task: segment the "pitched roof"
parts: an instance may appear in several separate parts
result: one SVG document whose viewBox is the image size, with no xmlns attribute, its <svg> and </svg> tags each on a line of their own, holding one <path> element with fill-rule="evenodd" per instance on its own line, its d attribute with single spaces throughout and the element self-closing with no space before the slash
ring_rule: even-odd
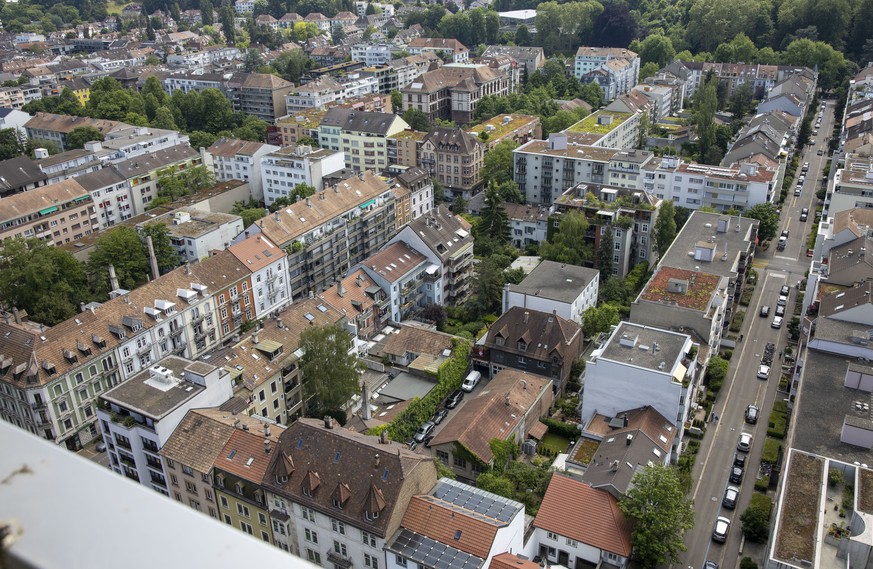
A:
<svg viewBox="0 0 873 569">
<path fill-rule="evenodd" d="M 187 144 L 178 144 L 152 153 L 142 155 L 125 160 L 116 164 L 115 167 L 122 176 L 128 179 L 171 165 L 176 164 L 190 160 L 195 160 L 200 158 L 199 152 L 195 150 Z"/>
<path fill-rule="evenodd" d="M 441 204 L 426 214 L 414 220 L 409 224 L 409 228 L 423 239 L 434 254 L 444 261 L 450 258 L 458 251 L 473 241 L 470 223 L 461 217 L 452 214 L 448 208 Z"/>
<path fill-rule="evenodd" d="M 834 215 L 833 230 L 833 234 L 836 235 L 847 229 L 858 237 L 864 235 L 871 229 L 873 229 L 873 209 L 867 208 L 853 208 L 838 212 Z"/>
<path fill-rule="evenodd" d="M 359 268 L 346 275 L 339 283 L 342 288 L 342 294 L 336 286 L 328 288 L 319 294 L 320 298 L 334 308 L 342 312 L 348 319 L 352 319 L 360 313 L 369 310 L 375 303 L 373 296 L 368 291 L 373 291 L 372 287 L 377 287 L 363 269 Z"/>
<path fill-rule="evenodd" d="M 386 538 L 397 528 L 406 505 L 411 496 L 429 491 L 436 482 L 436 471 L 433 458 L 415 453 L 404 446 L 393 442 L 381 443 L 379 438 L 360 434 L 333 425 L 328 429 L 322 420 L 301 418 L 294 422 L 281 434 L 269 468 L 262 484 L 270 491 L 290 498 L 297 502 L 359 527 L 366 527 L 368 532 Z M 335 506 L 331 496 L 341 483 L 348 487 L 348 499 L 341 509 Z M 288 477 L 286 482 L 278 482 L 277 477 L 283 469 Z M 304 484 L 311 488 L 316 482 L 317 486 L 308 496 L 303 492 Z M 367 512 L 378 514 L 367 519 Z M 289 465 L 293 465 L 293 472 L 287 473 Z"/>
<path fill-rule="evenodd" d="M 499 350 L 528 356 L 534 359 L 547 360 L 555 353 L 565 359 L 569 357 L 575 358 L 578 354 L 571 353 L 571 347 L 582 334 L 579 324 L 556 315 L 518 306 L 514 306 L 502 314 L 492 325 L 487 334 L 485 344 L 492 347 L 499 346 Z M 518 350 L 518 344 L 523 341 L 526 345 L 524 351 Z M 497 337 L 504 339 L 502 346 L 497 343 Z"/>
<path fill-rule="evenodd" d="M 401 240 L 386 246 L 378 252 L 361 262 L 362 266 L 370 268 L 390 283 L 397 282 L 427 261 L 426 257 Z"/>
<path fill-rule="evenodd" d="M 200 473 L 208 473 L 235 430 L 234 424 L 247 425 L 250 430 L 263 433 L 264 420 L 242 414 L 234 414 L 213 408 L 189 410 L 186 415 L 161 448 L 160 455 L 189 467 Z"/>
<path fill-rule="evenodd" d="M 277 424 L 263 423 L 268 426 L 270 443 L 269 451 L 266 451 L 265 438 L 265 432 L 239 429 L 235 429 L 214 461 L 214 467 L 226 471 L 252 483 L 260 485 L 273 457 L 277 455 L 276 448 L 279 438 L 286 427 Z"/>
<path fill-rule="evenodd" d="M 206 151 L 213 156 L 230 157 L 239 155 L 248 156 L 252 156 L 266 145 L 260 142 L 242 140 L 240 139 L 222 137 L 215 141 Z"/>
<path fill-rule="evenodd" d="M 619 509 L 617 500 L 610 494 L 604 491 L 595 489 L 584 483 L 556 473 L 552 477 L 534 522 L 534 526 L 575 540 L 624 557 L 629 557 L 631 552 L 631 527 Z"/>
<path fill-rule="evenodd" d="M 470 512 L 432 496 L 414 496 L 410 501 L 401 524 L 405 528 L 485 560 L 488 556 L 498 530 L 506 524 L 482 515 L 474 515 Z"/>
<path fill-rule="evenodd" d="M 489 442 L 495 438 L 504 439 L 510 435 L 536 402 L 545 389 L 551 390 L 551 379 L 507 368 L 499 372 L 479 395 L 469 400 L 438 433 L 431 442 L 431 447 L 447 443 L 458 442 L 486 464 L 490 463 L 494 456 Z"/>
<path fill-rule="evenodd" d="M 26 185 L 38 182 L 46 179 L 47 177 L 33 160 L 27 156 L 23 155 L 0 161 L 0 193 L 17 190 Z"/>
<path fill-rule="evenodd" d="M 274 90 L 288 88 L 292 88 L 293 84 L 279 77 L 272 74 L 262 73 L 235 73 L 228 83 L 237 84 L 242 88 L 259 89 L 269 89 Z"/>
<path fill-rule="evenodd" d="M 445 333 L 433 331 L 417 326 L 401 325 L 396 333 L 391 333 L 386 340 L 382 351 L 386 354 L 401 356 L 409 352 L 417 354 L 425 354 L 435 356 L 441 356 L 445 350 L 452 350 L 454 337 Z"/>
<path fill-rule="evenodd" d="M 489 569 L 541 569 L 539 564 L 531 560 L 519 556 L 518 554 L 508 553 L 502 553 L 493 557 L 490 564 Z"/>
<path fill-rule="evenodd" d="M 56 183 L 8 196 L 0 200 L 0 222 L 17 219 L 52 207 L 56 208 L 77 199 L 87 198 L 90 202 L 90 194 L 74 178 L 70 178 Z"/>
<path fill-rule="evenodd" d="M 484 65 L 472 66 L 455 66 L 447 65 L 431 71 L 427 71 L 401 90 L 402 92 L 421 93 L 435 93 L 444 89 L 459 89 L 468 91 L 474 90 L 476 86 L 492 82 L 504 76 L 502 72 Z"/>
<path fill-rule="evenodd" d="M 259 235 L 255 235 L 236 244 L 228 248 L 231 253 L 253 273 L 254 273 L 273 263 L 281 257 L 286 256 L 285 252 L 274 244 L 265 236 Z"/>
<path fill-rule="evenodd" d="M 821 297 L 819 315 L 824 317 L 831 316 L 863 304 L 873 304 L 873 281 L 867 280 L 859 286 L 845 289 Z"/>
<path fill-rule="evenodd" d="M 408 43 L 407 48 L 423 48 L 447 50 L 451 50 L 455 55 L 469 50 L 460 42 L 456 39 L 448 38 L 432 38 L 420 37 L 414 39 Z"/>
<path fill-rule="evenodd" d="M 66 134 L 79 127 L 88 126 L 92 127 L 104 134 L 120 126 L 126 126 L 125 124 L 117 121 L 86 117 L 72 116 L 41 112 L 37 112 L 24 126 L 28 129 L 36 129 L 62 133 Z"/>
</svg>

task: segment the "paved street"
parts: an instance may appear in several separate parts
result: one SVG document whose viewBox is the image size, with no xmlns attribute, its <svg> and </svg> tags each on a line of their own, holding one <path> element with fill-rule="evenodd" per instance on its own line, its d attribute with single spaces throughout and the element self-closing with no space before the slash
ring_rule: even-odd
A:
<svg viewBox="0 0 873 569">
<path fill-rule="evenodd" d="M 786 346 L 787 324 L 791 319 L 798 292 L 795 285 L 802 280 L 809 263 L 806 253 L 807 235 L 815 223 L 816 191 L 820 186 L 822 169 L 828 156 L 826 138 L 833 130 L 833 102 L 829 101 L 819 134 L 800 157 L 799 167 L 807 160 L 810 164 L 801 196 L 795 197 L 791 188 L 782 210 L 780 229 L 789 229 L 790 235 L 785 251 L 776 251 L 775 239 L 768 250 L 758 254 L 753 266 L 758 273 L 758 284 L 747 311 L 742 331 L 744 338 L 734 351 L 727 377 L 713 409 L 720 421 L 710 425 L 702 442 L 692 476 L 695 483 L 692 493 L 695 505 L 695 528 L 686 535 L 687 552 L 675 566 L 700 568 L 706 560 L 716 561 L 722 569 L 739 567 L 739 560 L 747 555 L 761 565 L 765 549 L 762 545 L 743 544 L 740 517 L 750 502 L 758 470 L 770 412 L 775 398 L 786 398 L 787 393 L 776 392 L 780 375 L 778 355 Z M 721 503 L 740 432 L 748 432 L 754 436 L 752 451 L 748 454 L 739 503 L 733 511 L 723 508 Z M 771 327 L 780 287 L 786 283 L 792 287 L 782 328 L 778 330 Z M 760 380 L 755 377 L 765 347 L 769 341 L 777 345 L 769 381 Z M 710 539 L 715 521 L 718 516 L 725 516 L 733 521 L 726 544 L 717 544 Z M 745 424 L 744 413 L 750 403 L 760 408 L 760 417 L 756 425 Z M 798 221 L 802 207 L 810 208 L 807 222 Z M 759 317 L 761 305 L 770 306 L 769 318 Z M 815 155 L 819 147 L 825 151 L 822 156 Z"/>
</svg>

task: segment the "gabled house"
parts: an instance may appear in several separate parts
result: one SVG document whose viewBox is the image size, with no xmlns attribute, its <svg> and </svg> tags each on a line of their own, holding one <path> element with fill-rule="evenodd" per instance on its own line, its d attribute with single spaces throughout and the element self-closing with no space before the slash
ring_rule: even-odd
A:
<svg viewBox="0 0 873 569">
<path fill-rule="evenodd" d="M 345 325 L 356 336 L 361 340 L 368 341 L 378 334 L 391 317 L 389 303 L 389 297 L 382 288 L 375 283 L 362 268 L 358 268 L 339 280 L 335 285 L 324 290 L 319 296 L 323 301 L 343 314 Z"/>
<path fill-rule="evenodd" d="M 583 569 L 588 567 L 609 566 L 622 569 L 627 568 L 632 549 L 631 526 L 620 511 L 617 499 L 606 491 L 594 489 L 587 484 L 560 474 L 554 474 L 550 482 L 533 524 L 534 531 L 528 542 L 526 552 L 529 556 L 538 555 L 547 563 L 559 564 L 570 569 Z"/>
<path fill-rule="evenodd" d="M 362 261 L 358 267 L 383 290 L 388 298 L 390 307 L 390 319 L 395 322 L 409 319 L 426 304 L 432 303 L 432 291 L 429 295 L 425 289 L 431 281 L 425 277 L 435 273 L 426 257 L 403 241 L 394 241 L 375 254 Z"/>
<path fill-rule="evenodd" d="M 454 472 L 460 480 L 473 481 L 494 462 L 494 455 L 489 442 L 495 438 L 520 444 L 531 430 L 540 425 L 539 418 L 546 415 L 554 400 L 551 383 L 547 378 L 507 368 L 495 376 L 473 397 L 465 403 L 431 440 L 430 449 L 434 456 Z"/>
<path fill-rule="evenodd" d="M 484 339 L 474 350 L 474 365 L 493 377 L 506 369 L 515 369 L 540 376 L 550 381 L 555 392 L 560 394 L 569 378 L 572 365 L 582 352 L 582 330 L 576 322 L 565 319 L 553 312 L 548 313 L 520 306 L 512 306 L 493 323 Z"/>
</svg>

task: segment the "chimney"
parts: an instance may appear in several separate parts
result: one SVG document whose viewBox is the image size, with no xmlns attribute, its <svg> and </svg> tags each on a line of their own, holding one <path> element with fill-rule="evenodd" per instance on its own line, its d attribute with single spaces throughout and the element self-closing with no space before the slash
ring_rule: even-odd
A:
<svg viewBox="0 0 873 569">
<path fill-rule="evenodd" d="M 624 413 L 623 418 L 623 426 L 626 427 L 628 426 L 628 414 L 626 413 Z"/>
<path fill-rule="evenodd" d="M 159 279 L 160 274 L 154 249 L 151 236 L 146 236 L 146 242 L 148 251 L 150 266 L 152 273 L 153 279 Z"/>
<path fill-rule="evenodd" d="M 362 171 L 358 173 L 358 176 L 361 181 L 364 181 L 365 179 L 365 175 L 364 171 Z"/>
<path fill-rule="evenodd" d="M 277 319 L 277 328 L 279 329 L 283 329 L 284 327 L 284 325 L 282 319 Z"/>
<path fill-rule="evenodd" d="M 337 293 L 341 298 L 345 296 L 345 290 L 343 286 L 341 281 L 337 281 Z"/>
<path fill-rule="evenodd" d="M 119 283 L 115 271 L 114 265 L 110 264 L 108 268 L 110 281 L 110 286 L 112 290 L 117 290 L 119 287 Z"/>
<path fill-rule="evenodd" d="M 281 221 L 280 220 L 280 215 L 278 211 L 274 212 L 274 220 L 277 222 Z"/>
<path fill-rule="evenodd" d="M 258 344 L 259 340 L 259 333 L 257 330 L 253 333 L 252 337 L 252 341 L 254 345 Z"/>
<path fill-rule="evenodd" d="M 311 199 L 310 197 L 306 197 L 306 205 L 311 208 Z"/>
<path fill-rule="evenodd" d="M 378 468 L 380 464 L 380 456 L 378 453 L 374 455 L 374 468 Z"/>
<path fill-rule="evenodd" d="M 380 444 L 388 444 L 388 434 L 387 430 L 383 430 L 380 434 Z"/>
<path fill-rule="evenodd" d="M 13 310 L 13 314 L 16 324 L 21 324 L 21 318 L 20 311 L 15 307 L 13 307 L 12 312 Z"/>
<path fill-rule="evenodd" d="M 80 302 L 79 308 L 80 306 L 80 312 L 84 312 L 86 311 L 86 307 L 84 302 Z"/>
<path fill-rule="evenodd" d="M 510 397 L 508 393 L 507 393 L 504 398 L 505 402 L 505 405 L 508 406 L 510 405 Z"/>
<path fill-rule="evenodd" d="M 628 434 L 626 438 L 626 446 L 630 446 L 633 440 L 633 436 L 632 434 Z"/>
<path fill-rule="evenodd" d="M 523 317 L 523 322 L 524 324 L 528 324 L 529 322 L 529 317 L 530 315 L 528 311 L 525 311 Z"/>
<path fill-rule="evenodd" d="M 366 382 L 362 382 L 362 403 L 361 416 L 364 420 L 368 420 L 372 418 L 371 414 L 371 410 L 369 404 L 369 390 Z"/>
<path fill-rule="evenodd" d="M 245 240 L 246 239 L 248 239 L 250 235 L 250 233 L 247 229 L 244 233 Z"/>
<path fill-rule="evenodd" d="M 264 449 L 266 454 L 269 454 L 270 452 L 270 441 L 269 439 L 265 439 L 264 442 Z"/>
<path fill-rule="evenodd" d="M 264 426 L 264 435 L 268 440 L 270 437 L 270 432 L 269 423 L 265 423 Z"/>
<path fill-rule="evenodd" d="M 233 427 L 235 428 L 239 428 L 241 423 L 240 419 L 235 419 L 233 423 Z"/>
<path fill-rule="evenodd" d="M 186 261 L 184 267 L 184 272 L 186 275 L 190 275 L 191 274 L 190 269 L 190 262 Z"/>
<path fill-rule="evenodd" d="M 325 415 L 324 418 L 324 425 L 326 429 L 333 429 L 333 419 L 329 415 Z"/>
<path fill-rule="evenodd" d="M 242 429 L 245 431 L 248 431 L 249 429 L 249 427 L 247 423 L 242 425 Z"/>
</svg>

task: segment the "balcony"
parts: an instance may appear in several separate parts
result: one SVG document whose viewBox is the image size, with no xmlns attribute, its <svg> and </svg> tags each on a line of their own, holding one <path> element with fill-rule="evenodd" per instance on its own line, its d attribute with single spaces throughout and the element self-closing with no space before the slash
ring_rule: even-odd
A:
<svg viewBox="0 0 873 569">
<path fill-rule="evenodd" d="M 332 563 L 339 566 L 344 568 L 348 568 L 352 566 L 352 559 L 330 550 L 327 555 L 327 559 Z"/>
<path fill-rule="evenodd" d="M 44 401 L 35 401 L 30 403 L 30 405 L 31 409 L 36 410 L 46 409 L 47 405 Z"/>
<path fill-rule="evenodd" d="M 142 438 L 143 449 L 154 454 L 158 454 L 159 450 L 156 443 Z M 158 468 L 162 468 L 161 467 L 159 462 Z"/>
<path fill-rule="evenodd" d="M 137 354 L 141 355 L 151 351 L 152 345 L 149 343 L 147 343 L 142 346 L 137 348 Z"/>
<path fill-rule="evenodd" d="M 183 328 L 179 327 L 171 327 L 170 330 L 170 335 L 171 337 L 175 337 L 181 335 L 183 331 Z"/>
<path fill-rule="evenodd" d="M 198 314 L 200 315 L 195 315 L 191 320 L 192 325 L 196 325 L 201 323 L 205 318 L 205 314 Z"/>
</svg>

